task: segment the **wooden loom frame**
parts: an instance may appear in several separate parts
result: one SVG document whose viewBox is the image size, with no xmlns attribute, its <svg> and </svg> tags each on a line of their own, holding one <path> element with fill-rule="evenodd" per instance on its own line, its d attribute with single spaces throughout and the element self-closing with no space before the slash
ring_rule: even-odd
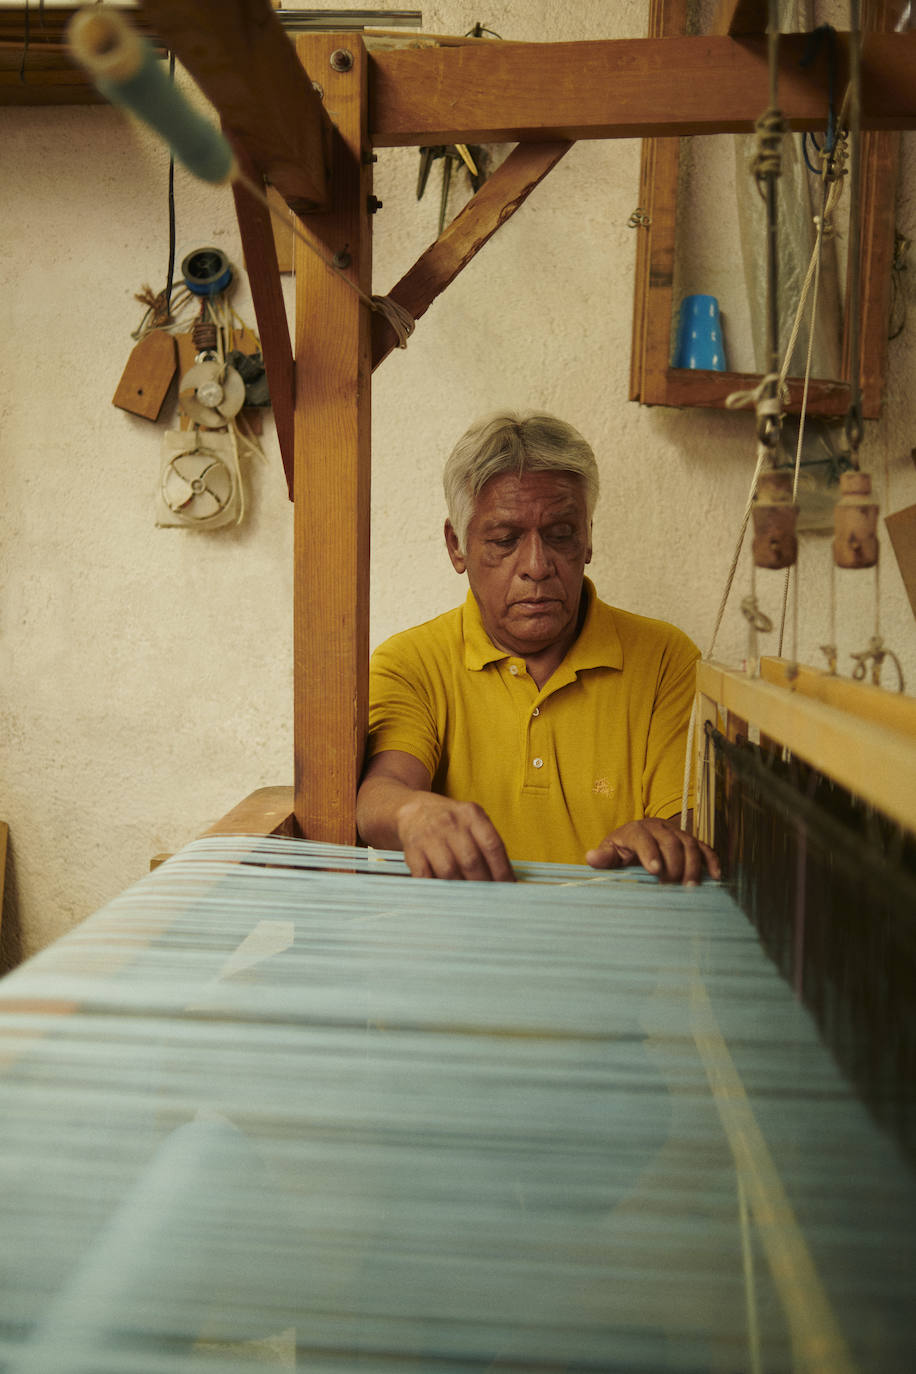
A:
<svg viewBox="0 0 916 1374">
<path fill-rule="evenodd" d="M 150 26 L 175 52 L 216 107 L 244 166 L 271 181 L 324 253 L 349 255 L 348 275 L 367 295 L 371 290 L 371 148 L 518 140 L 517 149 L 389 294 L 418 318 L 578 138 L 662 137 L 693 133 L 748 132 L 767 103 L 766 39 L 727 37 L 737 16 L 766 9 L 743 0 L 722 0 L 716 36 L 537 44 L 479 41 L 370 53 L 355 33 L 299 37 L 294 50 L 266 0 L 198 0 L 192 10 L 181 0 L 140 0 Z M 294 485 L 294 789 L 261 789 L 232 812 L 217 829 L 295 834 L 339 844 L 356 841 L 355 808 L 368 710 L 369 505 L 371 373 L 393 347 L 393 334 L 311 252 L 296 243 L 296 347 L 288 336 L 269 215 L 242 189 L 236 190 L 236 205 L 285 468 Z M 863 63 L 863 129 L 916 129 L 916 33 L 870 35 Z M 780 101 L 795 131 L 820 129 L 827 98 L 826 74 L 797 71 L 794 38 L 781 45 Z M 329 60 L 339 49 L 351 55 L 351 65 Z"/>
</svg>

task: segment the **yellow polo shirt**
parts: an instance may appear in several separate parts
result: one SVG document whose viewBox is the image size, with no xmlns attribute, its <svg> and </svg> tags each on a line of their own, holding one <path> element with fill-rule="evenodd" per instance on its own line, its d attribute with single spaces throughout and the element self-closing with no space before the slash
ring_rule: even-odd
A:
<svg viewBox="0 0 916 1374">
<path fill-rule="evenodd" d="M 401 750 L 420 760 L 430 772 L 434 792 L 481 804 L 501 835 L 511 859 L 577 863 L 613 829 L 635 818 L 672 816 L 680 812 L 686 738 L 699 651 L 688 637 L 671 625 L 611 607 L 600 601 L 587 578 L 589 605 L 581 633 L 548 682 L 540 690 L 526 671 L 525 661 L 493 646 L 471 591 L 463 605 L 388 640 L 373 653 L 370 669 L 370 710 L 367 758 L 386 750 Z"/>
</svg>

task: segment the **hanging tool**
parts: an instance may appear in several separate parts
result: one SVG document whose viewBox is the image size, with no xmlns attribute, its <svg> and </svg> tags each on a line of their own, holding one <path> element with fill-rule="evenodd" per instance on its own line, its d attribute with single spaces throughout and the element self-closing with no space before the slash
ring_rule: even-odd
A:
<svg viewBox="0 0 916 1374">
<path fill-rule="evenodd" d="M 463 164 L 467 169 L 473 190 L 477 191 L 486 179 L 486 173 L 484 169 L 485 150 L 481 147 L 457 144 L 453 145 L 437 145 L 420 148 L 420 159 L 417 188 L 417 199 L 421 200 L 424 194 L 433 162 L 441 159 L 443 163 L 443 172 L 438 233 L 442 233 L 445 226 L 453 167 L 457 163 Z"/>
</svg>

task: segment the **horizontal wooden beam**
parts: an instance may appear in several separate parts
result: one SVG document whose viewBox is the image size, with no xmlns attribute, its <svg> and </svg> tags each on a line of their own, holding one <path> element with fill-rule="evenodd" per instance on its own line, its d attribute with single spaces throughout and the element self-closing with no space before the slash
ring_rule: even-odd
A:
<svg viewBox="0 0 916 1374">
<path fill-rule="evenodd" d="M 416 320 L 421 317 L 433 302 L 468 264 L 503 223 L 514 213 L 572 145 L 566 141 L 546 144 L 519 144 L 443 232 L 388 294 Z M 373 367 L 377 366 L 397 345 L 394 331 L 381 315 L 373 315 Z"/>
<path fill-rule="evenodd" d="M 916 834 L 916 739 L 896 726 L 864 718 L 807 696 L 705 661 L 696 668 L 698 693 L 738 716 L 861 799 Z"/>
<path fill-rule="evenodd" d="M 494 43 L 433 49 L 376 52 L 370 55 L 370 134 L 373 146 L 417 146 L 453 142 L 545 141 L 749 132 L 769 102 L 766 39 L 719 36 L 680 37 L 541 44 Z M 863 50 L 863 129 L 916 129 L 916 31 L 900 34 L 866 34 Z M 825 127 L 828 104 L 826 63 L 803 70 L 798 65 L 807 44 L 807 35 L 789 35 L 780 41 L 779 105 L 795 131 L 816 131 Z M 845 66 L 846 41 L 838 34 L 840 61 Z"/>
<path fill-rule="evenodd" d="M 192 6 L 185 0 L 141 0 L 143 12 L 159 38 L 169 46 L 216 108 L 224 126 L 245 149 L 252 162 L 298 214 L 324 208 L 328 202 L 328 152 L 333 125 L 268 0 L 196 0 Z"/>
</svg>

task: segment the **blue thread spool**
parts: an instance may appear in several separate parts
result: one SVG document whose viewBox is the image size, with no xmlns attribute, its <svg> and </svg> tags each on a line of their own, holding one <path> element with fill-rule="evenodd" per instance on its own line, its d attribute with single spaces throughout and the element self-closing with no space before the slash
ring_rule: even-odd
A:
<svg viewBox="0 0 916 1374">
<path fill-rule="evenodd" d="M 680 368 L 726 371 L 726 364 L 718 301 L 713 295 L 693 294 L 684 297 L 681 304 L 677 343 L 673 366 Z"/>
<path fill-rule="evenodd" d="M 227 182 L 235 172 L 235 161 L 230 145 L 220 131 L 194 110 L 167 76 L 150 45 L 142 39 L 118 12 L 101 7 L 81 9 L 68 25 L 68 40 L 73 56 L 89 73 L 99 91 L 110 101 L 133 111 L 165 139 L 174 153 L 191 172 L 202 180 L 217 184 Z"/>
<path fill-rule="evenodd" d="M 215 295 L 227 288 L 232 276 L 231 266 L 225 254 L 217 248 L 205 247 L 194 251 L 186 256 L 181 265 L 181 273 L 187 287 L 194 294 L 200 296 L 210 296 Z"/>
</svg>

